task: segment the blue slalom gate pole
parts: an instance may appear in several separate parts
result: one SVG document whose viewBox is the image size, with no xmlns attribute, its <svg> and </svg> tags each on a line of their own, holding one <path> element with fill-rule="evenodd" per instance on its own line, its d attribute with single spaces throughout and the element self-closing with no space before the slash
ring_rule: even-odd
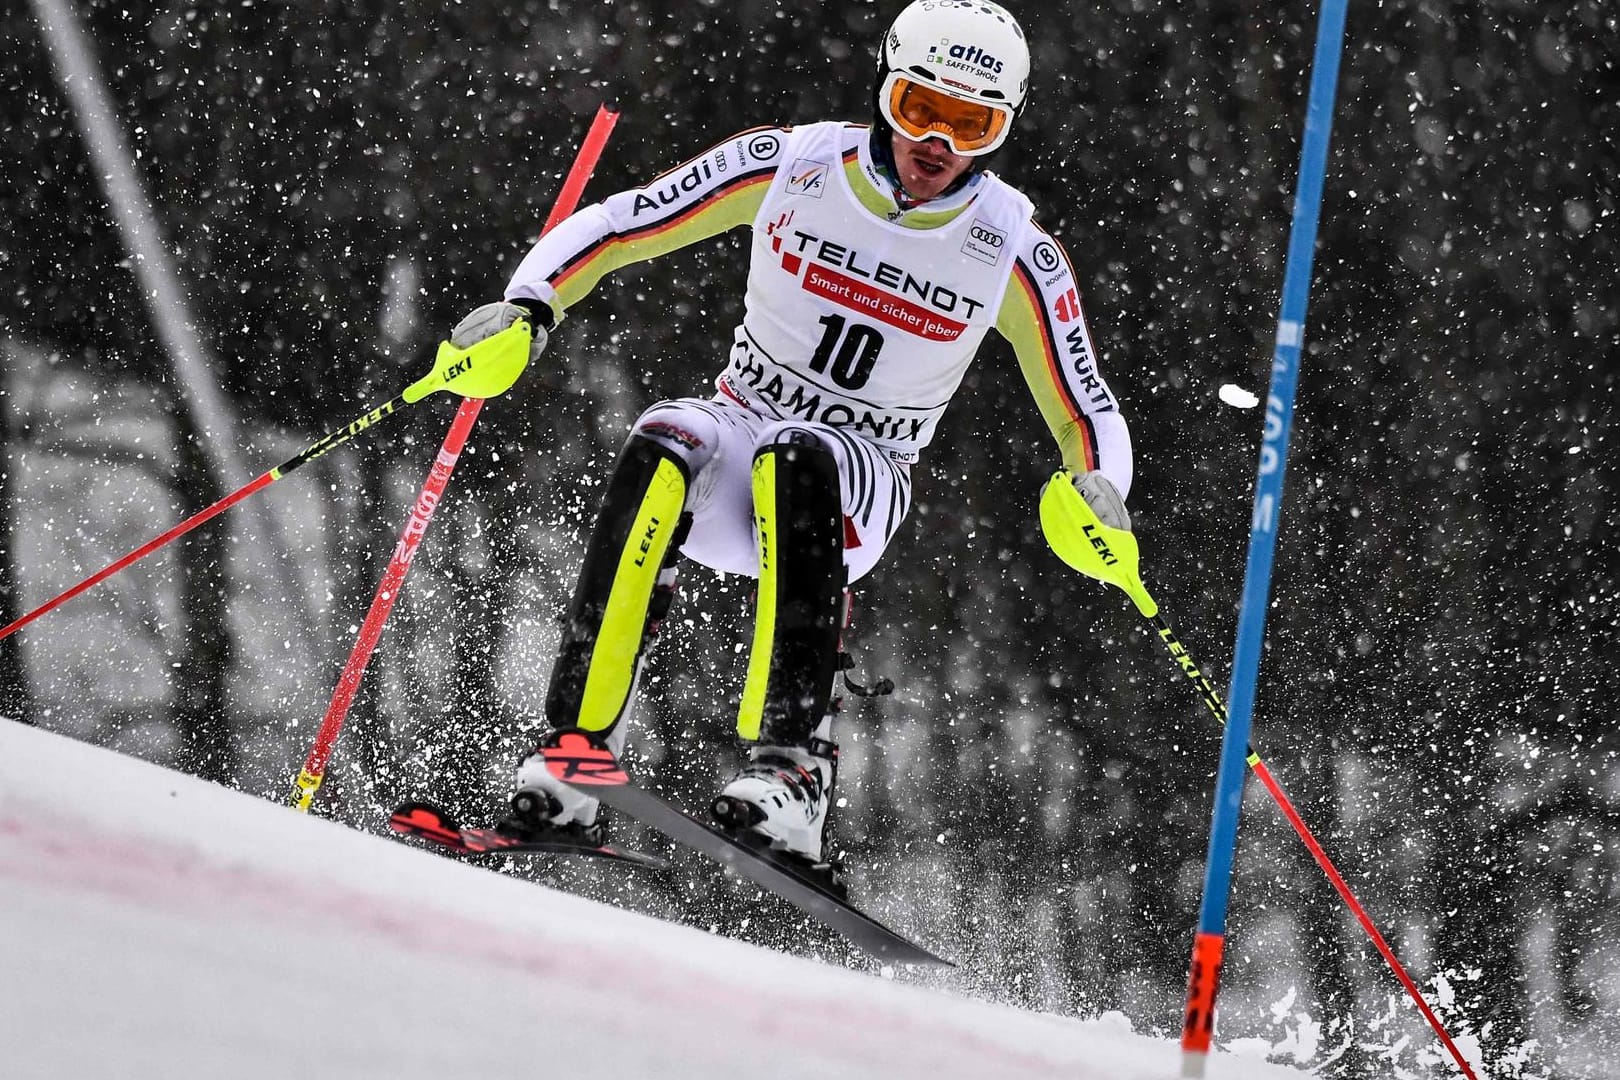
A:
<svg viewBox="0 0 1620 1080">
<path fill-rule="evenodd" d="M 1193 949 L 1182 1040 L 1184 1077 L 1201 1077 L 1211 1045 L 1233 862 L 1247 761 L 1258 665 L 1261 651 L 1296 390 L 1346 14 L 1347 0 L 1323 0 L 1318 26 L 1304 132 L 1260 457 L 1247 563 L 1229 695 L 1229 718 L 1224 731 L 1198 926 Z"/>
</svg>

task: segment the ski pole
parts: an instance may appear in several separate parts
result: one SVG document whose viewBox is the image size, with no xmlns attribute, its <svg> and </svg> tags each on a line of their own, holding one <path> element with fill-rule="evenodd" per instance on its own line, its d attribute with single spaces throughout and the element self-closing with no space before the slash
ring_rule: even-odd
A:
<svg viewBox="0 0 1620 1080">
<path fill-rule="evenodd" d="M 325 775 L 326 768 L 348 712 L 407 571 L 424 536 L 482 406 L 482 398 L 469 394 L 462 402 L 429 473 L 384 574 L 338 682 L 314 742 L 292 787 L 288 804 L 302 812 L 308 812 Z M 619 115 L 614 105 L 601 105 L 584 139 L 543 228 L 541 236 L 573 212 Z M 527 346 L 527 325 L 520 322 L 525 328 L 525 350 Z"/>
<path fill-rule="evenodd" d="M 1216 720 L 1225 726 L 1230 716 L 1219 694 L 1175 632 L 1140 578 L 1138 543 L 1131 532 L 1106 526 L 1078 493 L 1066 469 L 1055 473 L 1042 495 L 1040 509 L 1042 526 L 1060 559 L 1081 573 L 1121 589 L 1154 628 L 1171 656 Z M 1402 964 L 1253 746 L 1246 745 L 1246 764 L 1258 778 L 1399 981 L 1468 1080 L 1477 1080 L 1474 1072 Z M 1195 954 L 1188 1008 L 1199 1010 L 1201 1017 L 1212 1016 L 1220 963 L 1218 955 L 1211 956 L 1207 950 Z M 1082 543 L 1064 543 L 1063 537 L 1085 537 Z"/>
<path fill-rule="evenodd" d="M 514 383 L 528 362 L 527 327 L 520 333 L 511 328 L 464 351 L 442 342 L 432 370 L 391 400 L 364 413 L 309 445 L 291 458 L 189 518 L 181 522 L 1 629 L 1 640 L 77 596 L 304 465 L 337 448 L 439 390 L 448 390 L 470 398 L 500 395 Z"/>
</svg>

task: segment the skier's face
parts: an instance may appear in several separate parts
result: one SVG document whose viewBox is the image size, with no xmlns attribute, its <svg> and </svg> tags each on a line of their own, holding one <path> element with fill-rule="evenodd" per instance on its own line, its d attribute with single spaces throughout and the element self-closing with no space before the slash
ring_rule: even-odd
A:
<svg viewBox="0 0 1620 1080">
<path fill-rule="evenodd" d="M 918 143 L 895 132 L 891 137 L 891 147 L 900 181 L 907 195 L 916 200 L 925 201 L 939 196 L 969 169 L 972 159 L 954 153 L 944 138 L 930 137 Z"/>
</svg>

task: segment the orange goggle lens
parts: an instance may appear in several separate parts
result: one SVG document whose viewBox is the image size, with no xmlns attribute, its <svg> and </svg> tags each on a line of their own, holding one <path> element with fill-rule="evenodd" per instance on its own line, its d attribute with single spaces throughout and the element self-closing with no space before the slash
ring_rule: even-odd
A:
<svg viewBox="0 0 1620 1080">
<path fill-rule="evenodd" d="M 917 141 L 935 134 L 945 136 L 957 153 L 967 155 L 987 151 L 1000 143 L 1008 121 L 1008 114 L 1005 109 L 953 97 L 920 83 L 902 77 L 893 79 L 887 97 L 887 118 L 903 133 Z"/>
</svg>

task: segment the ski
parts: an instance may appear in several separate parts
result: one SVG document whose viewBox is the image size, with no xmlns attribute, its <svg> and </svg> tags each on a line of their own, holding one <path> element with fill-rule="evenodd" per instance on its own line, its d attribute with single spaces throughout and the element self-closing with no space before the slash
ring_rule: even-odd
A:
<svg viewBox="0 0 1620 1080">
<path fill-rule="evenodd" d="M 461 826 L 441 808 L 426 802 L 411 802 L 400 805 L 390 816 L 389 825 L 398 835 L 424 841 L 448 851 L 469 855 L 514 854 L 533 852 L 563 855 L 581 855 L 653 869 L 665 869 L 669 864 L 661 858 L 641 852 L 562 835 L 525 839 L 490 828 Z"/>
<path fill-rule="evenodd" d="M 872 918 L 788 862 L 772 857 L 769 851 L 751 846 L 743 839 L 701 821 L 632 782 L 613 752 L 586 731 L 570 728 L 550 733 L 540 748 L 553 775 L 608 805 L 727 867 L 739 877 L 779 896 L 881 960 L 907 965 L 954 967 L 952 962 L 935 955 Z"/>
</svg>

